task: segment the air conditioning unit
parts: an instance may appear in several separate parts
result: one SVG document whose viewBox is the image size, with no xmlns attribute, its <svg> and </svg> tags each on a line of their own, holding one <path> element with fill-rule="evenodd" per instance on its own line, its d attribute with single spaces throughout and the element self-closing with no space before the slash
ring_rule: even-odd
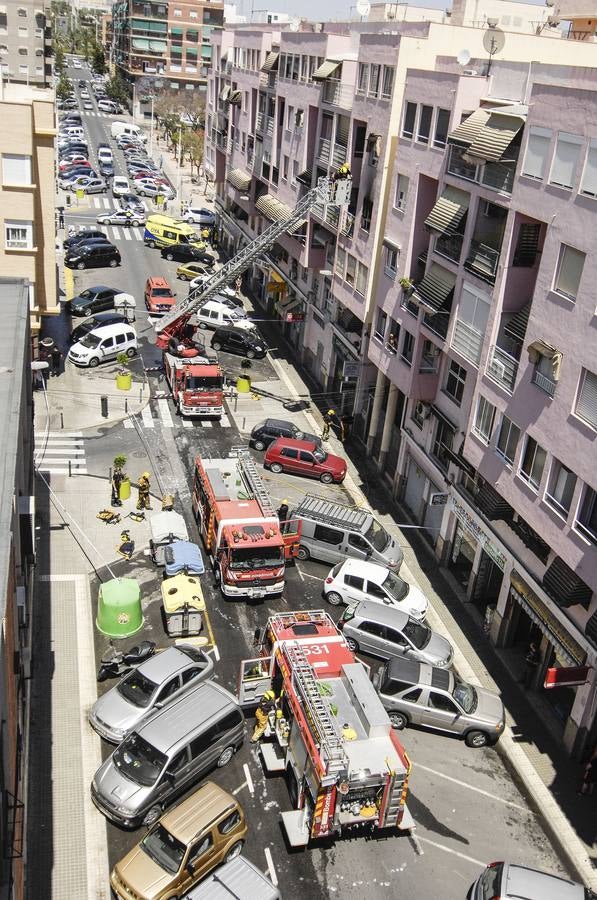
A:
<svg viewBox="0 0 597 900">
<path fill-rule="evenodd" d="M 430 404 L 421 401 L 417 401 L 415 405 L 415 414 L 417 418 L 425 420 L 429 417 L 431 411 Z"/>
</svg>

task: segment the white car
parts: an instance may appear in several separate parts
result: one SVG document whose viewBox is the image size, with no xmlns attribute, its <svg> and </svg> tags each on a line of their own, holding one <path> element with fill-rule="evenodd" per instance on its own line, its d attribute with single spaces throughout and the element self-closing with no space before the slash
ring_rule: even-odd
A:
<svg viewBox="0 0 597 900">
<path fill-rule="evenodd" d="M 97 103 L 99 110 L 111 114 L 118 114 L 119 108 L 117 104 L 107 99 L 99 99 Z"/>
<path fill-rule="evenodd" d="M 89 100 L 85 100 L 83 104 L 83 109 L 86 110 L 93 110 L 93 103 Z"/>
<path fill-rule="evenodd" d="M 415 586 L 405 581 L 398 575 L 384 566 L 356 559 L 347 559 L 332 568 L 324 583 L 323 591 L 326 601 L 333 605 L 345 605 L 352 607 L 362 601 L 378 602 L 401 610 L 414 619 L 423 620 L 427 614 L 429 602 L 427 597 Z"/>
<path fill-rule="evenodd" d="M 206 274 L 201 274 L 192 279 L 189 283 L 189 290 L 192 290 L 202 286 L 204 282 L 211 278 L 215 273 L 204 273 Z M 227 286 L 218 288 L 218 294 L 230 298 L 236 298 L 236 293 L 234 289 Z M 239 297 L 238 303 L 233 305 L 242 305 L 242 302 Z"/>
<path fill-rule="evenodd" d="M 201 224 L 209 227 L 215 225 L 216 219 L 215 214 L 211 211 L 202 207 L 195 207 L 189 206 L 186 210 L 183 216 L 183 220 L 191 224 Z"/>
<path fill-rule="evenodd" d="M 131 193 L 131 189 L 129 181 L 127 177 L 123 176 L 115 176 L 112 183 L 112 194 L 116 197 Z"/>
</svg>

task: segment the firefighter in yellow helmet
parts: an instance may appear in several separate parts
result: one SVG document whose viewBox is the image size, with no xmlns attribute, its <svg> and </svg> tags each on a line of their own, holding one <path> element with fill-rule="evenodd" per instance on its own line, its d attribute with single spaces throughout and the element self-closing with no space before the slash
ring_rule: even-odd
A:
<svg viewBox="0 0 597 900">
<path fill-rule="evenodd" d="M 350 167 L 348 163 L 344 162 L 338 169 L 334 176 L 335 181 L 346 179 L 350 176 Z"/>
<path fill-rule="evenodd" d="M 275 694 L 273 690 L 267 690 L 264 693 L 256 710 L 256 722 L 253 734 L 251 738 L 252 743 L 258 742 L 267 728 L 270 712 L 275 709 Z"/>
<path fill-rule="evenodd" d="M 144 472 L 138 479 L 138 494 L 137 509 L 151 509 L 150 500 L 150 475 L 148 472 Z"/>
<path fill-rule="evenodd" d="M 336 417 L 336 413 L 334 409 L 329 409 L 324 416 L 324 424 L 322 434 L 322 440 L 328 440 L 330 432 L 330 427 L 333 421 Z"/>
</svg>

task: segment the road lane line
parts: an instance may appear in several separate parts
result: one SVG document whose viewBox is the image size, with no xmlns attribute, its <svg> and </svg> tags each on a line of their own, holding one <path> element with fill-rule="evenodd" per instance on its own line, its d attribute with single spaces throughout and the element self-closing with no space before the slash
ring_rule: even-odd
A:
<svg viewBox="0 0 597 900">
<path fill-rule="evenodd" d="M 150 406 L 148 404 L 141 410 L 141 415 L 144 427 L 152 430 L 155 426 Z"/>
<path fill-rule="evenodd" d="M 414 767 L 435 775 L 460 786 L 466 788 L 498 802 L 504 804 L 528 813 L 530 812 L 529 808 L 521 804 L 507 800 L 497 795 L 474 786 L 469 783 L 452 777 L 433 769 L 419 763 L 415 763 Z"/>
<path fill-rule="evenodd" d="M 254 785 L 247 763 L 243 764 L 243 768 L 246 778 L 246 783 L 249 791 L 252 796 L 254 795 Z"/>
<path fill-rule="evenodd" d="M 192 428 L 194 427 L 194 423 L 188 419 L 184 418 L 181 419 L 181 424 L 183 428 Z"/>
<path fill-rule="evenodd" d="M 418 836 L 419 841 L 428 844 L 466 861 L 482 869 L 486 868 L 487 864 L 486 860 L 482 861 L 459 852 L 439 843 L 424 837 Z"/>
<path fill-rule="evenodd" d="M 271 853 L 270 849 L 265 846 L 264 851 L 268 865 L 268 869 L 267 869 L 270 879 L 276 888 L 278 885 L 278 880 Z"/>
</svg>

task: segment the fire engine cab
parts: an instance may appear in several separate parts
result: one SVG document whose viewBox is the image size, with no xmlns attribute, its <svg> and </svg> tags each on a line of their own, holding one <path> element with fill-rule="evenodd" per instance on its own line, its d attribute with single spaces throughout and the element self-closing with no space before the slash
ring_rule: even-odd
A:
<svg viewBox="0 0 597 900">
<path fill-rule="evenodd" d="M 223 412 L 223 394 L 224 378 L 222 370 L 216 362 L 207 359 L 196 352 L 194 356 L 185 356 L 164 352 L 163 356 L 165 376 L 172 393 L 173 400 L 180 414 L 191 417 L 206 417 L 221 419 Z"/>
<path fill-rule="evenodd" d="M 247 450 L 238 450 L 234 455 L 219 459 L 196 458 L 192 498 L 193 508 L 206 549 L 210 556 L 216 577 L 225 596 L 259 598 L 281 595 L 284 585 L 285 561 L 298 553 L 299 528 L 293 529 L 293 522 L 285 523 L 284 534 L 280 528 L 280 523 L 253 459 Z"/>
<path fill-rule="evenodd" d="M 330 616 L 323 610 L 284 613 L 269 618 L 265 627 L 255 634 L 261 653 L 259 657 L 241 662 L 239 701 L 245 708 L 256 705 L 265 690 L 273 690 L 277 697 L 278 710 L 271 713 L 265 741 L 261 742 L 261 754 L 266 771 L 286 774 L 294 809 L 280 814 L 290 845 L 305 846 L 313 839 L 342 834 L 348 829 L 367 828 L 375 831 L 390 828 L 408 829 L 415 825 L 406 806 L 407 786 L 411 763 L 369 678 L 367 667 L 356 659 Z"/>
</svg>

